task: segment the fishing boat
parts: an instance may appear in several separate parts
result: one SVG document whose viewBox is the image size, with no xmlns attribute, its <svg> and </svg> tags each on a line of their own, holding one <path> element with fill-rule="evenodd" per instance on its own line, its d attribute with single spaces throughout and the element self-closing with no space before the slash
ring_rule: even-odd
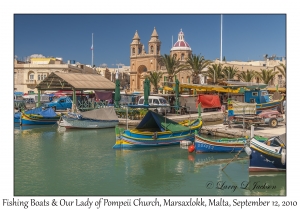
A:
<svg viewBox="0 0 300 210">
<path fill-rule="evenodd" d="M 212 153 L 216 152 L 225 153 L 235 153 L 244 150 L 245 146 L 247 142 L 247 138 L 246 137 L 236 138 L 227 138 L 211 139 L 204 137 L 199 134 L 196 133 L 195 136 L 195 143 L 194 141 L 195 147 L 195 152 L 198 153 Z M 256 141 L 264 141 L 268 139 L 260 136 L 256 136 L 253 138 L 258 140 Z"/>
<path fill-rule="evenodd" d="M 276 110 L 282 105 L 284 98 L 284 96 L 282 96 L 278 93 L 273 93 L 275 94 L 271 97 L 267 90 L 253 89 L 254 90 L 249 90 L 245 91 L 245 102 L 248 103 L 256 103 L 256 107 L 257 113 L 258 114 L 264 110 L 268 110 L 271 109 Z"/>
<path fill-rule="evenodd" d="M 52 108 L 47 108 L 49 109 L 42 109 L 41 111 L 37 111 L 37 113 L 30 113 L 22 112 L 20 118 L 20 125 L 47 125 L 54 124 L 60 119 L 61 115 L 57 115 Z"/>
<path fill-rule="evenodd" d="M 194 141 L 194 134 L 195 130 L 201 129 L 202 123 L 201 115 L 200 112 L 197 119 L 192 121 L 186 120 L 178 123 L 159 114 L 150 110 L 149 110 L 141 121 L 136 128 L 129 130 L 116 127 L 116 142 L 113 148 L 116 149 L 126 148 L 145 147 L 151 147 L 173 145 L 180 144 L 180 141 L 185 140 Z"/>
<path fill-rule="evenodd" d="M 285 143 L 277 136 L 275 137 L 269 138 L 268 140 L 264 142 L 260 142 L 253 138 L 251 139 L 250 144 L 250 148 L 252 151 L 250 157 L 249 171 L 251 172 L 264 171 L 286 171 L 286 150 Z"/>
<path fill-rule="evenodd" d="M 108 108 L 95 109 L 90 111 L 75 113 L 70 112 L 66 115 L 63 115 L 61 119 L 57 122 L 59 126 L 67 128 L 82 128 L 86 129 L 105 128 L 111 128 L 116 126 L 119 122 L 118 118 L 115 112 L 114 107 L 106 107 Z"/>
<path fill-rule="evenodd" d="M 38 107 L 33 109 L 27 110 L 24 112 L 27 114 L 37 114 L 41 112 L 42 111 L 42 107 Z M 14 123 L 19 123 L 20 125 L 20 121 L 22 112 L 20 111 L 16 112 L 15 111 L 14 118 Z"/>
</svg>

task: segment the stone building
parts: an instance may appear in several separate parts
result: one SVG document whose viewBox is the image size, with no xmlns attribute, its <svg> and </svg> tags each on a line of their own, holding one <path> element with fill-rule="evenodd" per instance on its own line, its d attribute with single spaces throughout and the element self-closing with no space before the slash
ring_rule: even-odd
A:
<svg viewBox="0 0 300 210">
<path fill-rule="evenodd" d="M 19 61 L 15 59 L 14 62 L 14 91 L 26 93 L 37 93 L 36 86 L 47 77 L 50 73 L 55 72 L 78 73 L 92 74 L 96 74 L 95 70 L 83 64 L 73 62 L 63 63 L 62 58 L 44 57 L 32 57 L 27 62 Z"/>
</svg>

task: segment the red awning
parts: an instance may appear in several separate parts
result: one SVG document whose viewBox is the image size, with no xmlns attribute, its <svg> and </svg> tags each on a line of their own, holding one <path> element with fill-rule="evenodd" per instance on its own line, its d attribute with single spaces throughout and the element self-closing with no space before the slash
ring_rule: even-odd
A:
<svg viewBox="0 0 300 210">
<path fill-rule="evenodd" d="M 212 95 L 200 94 L 198 97 L 196 107 L 198 107 L 198 105 L 201 101 L 201 107 L 204 108 L 221 108 L 221 106 L 220 99 L 218 95 Z"/>
</svg>

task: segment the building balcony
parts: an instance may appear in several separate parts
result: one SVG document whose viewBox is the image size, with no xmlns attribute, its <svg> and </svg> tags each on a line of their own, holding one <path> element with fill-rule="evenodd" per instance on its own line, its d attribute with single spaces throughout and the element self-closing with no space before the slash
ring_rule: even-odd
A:
<svg viewBox="0 0 300 210">
<path fill-rule="evenodd" d="M 23 85 L 36 85 L 37 84 L 36 80 L 25 80 L 27 81 L 23 82 Z"/>
</svg>

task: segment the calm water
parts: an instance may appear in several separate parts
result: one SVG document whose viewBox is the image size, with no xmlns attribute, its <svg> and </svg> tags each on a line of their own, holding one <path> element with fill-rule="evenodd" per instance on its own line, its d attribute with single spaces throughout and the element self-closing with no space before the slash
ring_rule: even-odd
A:
<svg viewBox="0 0 300 210">
<path fill-rule="evenodd" d="M 42 195 L 46 196 L 55 195 L 61 196 L 70 195 L 105 195 L 109 196 L 118 195 L 149 195 L 154 196 L 163 195 L 167 196 L 176 195 L 265 195 L 286 195 L 286 175 L 280 173 L 248 174 L 248 158 L 244 155 L 239 155 L 240 159 L 231 163 L 222 171 L 223 167 L 233 158 L 235 154 L 190 154 L 184 149 L 179 146 L 128 150 L 112 150 L 115 140 L 114 129 L 76 130 L 61 130 L 55 125 L 51 126 L 31 126 L 23 127 L 15 126 L 14 133 L 14 195 Z M 269 186 L 274 189 L 258 189 L 258 186 Z"/>
</svg>

